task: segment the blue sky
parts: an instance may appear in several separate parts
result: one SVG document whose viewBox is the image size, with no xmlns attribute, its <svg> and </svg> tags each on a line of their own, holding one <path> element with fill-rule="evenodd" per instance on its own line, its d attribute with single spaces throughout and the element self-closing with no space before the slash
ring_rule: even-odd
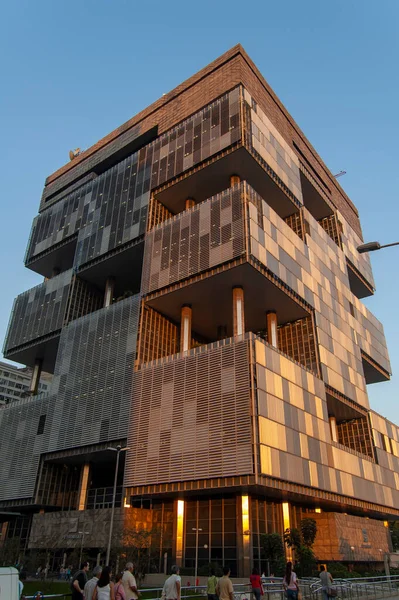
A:
<svg viewBox="0 0 399 600">
<path fill-rule="evenodd" d="M 250 3 L 220 0 L 193 2 L 182 1 L 72 0 L 65 2 L 21 0 L 11 3 L 2 1 L 0 32 L 1 81 L 0 104 L 1 159 L 0 164 L 1 209 L 0 236 L 2 263 L 2 288 L 0 298 L 0 341 L 4 338 L 14 297 L 42 280 L 22 265 L 32 220 L 36 214 L 45 177 L 68 161 L 69 148 L 86 148 L 238 42 L 242 44 L 333 173 L 345 169 L 348 173 L 339 181 L 360 211 L 365 240 L 399 241 L 398 221 L 399 59 L 399 2 L 395 0 L 335 0 L 330 2 L 318 0 L 254 0 Z M 395 422 L 399 375 L 399 348 L 398 277 L 399 247 L 378 252 L 371 256 L 378 293 L 366 304 L 384 324 L 394 373 L 391 382 L 368 387 L 372 407 Z"/>
</svg>

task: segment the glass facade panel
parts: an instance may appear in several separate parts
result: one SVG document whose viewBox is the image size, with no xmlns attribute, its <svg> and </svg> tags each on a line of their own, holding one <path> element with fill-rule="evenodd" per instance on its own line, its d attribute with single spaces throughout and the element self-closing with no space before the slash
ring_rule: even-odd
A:
<svg viewBox="0 0 399 600">
<path fill-rule="evenodd" d="M 231 568 L 231 573 L 233 577 L 237 575 L 237 523 L 236 518 L 237 506 L 236 498 L 206 499 L 187 502 L 187 514 L 191 517 L 186 523 L 184 567 L 195 569 L 195 556 L 196 542 L 198 538 L 198 567 L 199 571 L 211 562 L 213 566 L 221 568 L 226 564 Z M 196 532 L 192 532 L 192 527 L 202 529 L 196 538 Z M 207 520 L 205 514 L 209 515 Z"/>
</svg>

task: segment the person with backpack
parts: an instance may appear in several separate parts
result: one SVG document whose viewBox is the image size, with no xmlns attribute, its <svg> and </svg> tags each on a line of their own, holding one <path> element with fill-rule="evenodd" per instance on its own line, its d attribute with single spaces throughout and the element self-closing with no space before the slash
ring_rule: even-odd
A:
<svg viewBox="0 0 399 600">
<path fill-rule="evenodd" d="M 76 572 L 72 578 L 71 585 L 72 596 L 72 600 L 84 600 L 84 588 L 87 581 L 87 573 L 89 569 L 89 564 L 87 561 L 83 563 L 82 562 L 80 570 Z"/>
</svg>

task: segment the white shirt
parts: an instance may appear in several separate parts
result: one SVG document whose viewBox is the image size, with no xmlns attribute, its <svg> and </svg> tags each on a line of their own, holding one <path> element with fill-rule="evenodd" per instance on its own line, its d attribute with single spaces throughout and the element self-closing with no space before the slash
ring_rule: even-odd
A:
<svg viewBox="0 0 399 600">
<path fill-rule="evenodd" d="M 297 586 L 296 584 L 297 578 L 296 573 L 292 571 L 291 574 L 291 579 L 288 585 L 286 580 L 284 576 L 284 582 L 289 590 L 297 590 Z"/>
<path fill-rule="evenodd" d="M 84 589 L 84 599 L 87 600 L 92 600 L 95 587 L 97 584 L 99 580 L 97 577 L 93 577 L 85 584 Z"/>
<path fill-rule="evenodd" d="M 167 600 L 176 600 L 178 597 L 177 585 L 175 583 L 179 582 L 181 586 L 181 577 L 176 574 L 173 574 L 166 580 L 163 589 L 163 594 Z"/>
<path fill-rule="evenodd" d="M 131 572 L 127 570 L 126 570 L 123 575 L 122 579 L 122 583 L 125 590 L 126 600 L 138 600 L 138 596 L 136 592 L 131 591 L 131 586 L 137 587 L 135 578 Z"/>
</svg>

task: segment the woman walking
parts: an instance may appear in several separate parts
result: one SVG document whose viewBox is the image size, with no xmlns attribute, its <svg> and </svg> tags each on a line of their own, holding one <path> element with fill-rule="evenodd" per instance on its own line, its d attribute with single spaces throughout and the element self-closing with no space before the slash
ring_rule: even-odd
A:
<svg viewBox="0 0 399 600">
<path fill-rule="evenodd" d="M 114 584 L 111 580 L 112 573 L 110 567 L 106 565 L 103 569 L 97 584 L 94 590 L 93 596 L 93 600 L 115 600 L 115 593 Z"/>
<path fill-rule="evenodd" d="M 264 592 L 261 577 L 260 577 L 258 569 L 254 568 L 253 567 L 252 574 L 250 577 L 250 582 L 252 590 L 252 592 L 254 600 L 260 600 L 262 594 L 263 597 Z"/>
<path fill-rule="evenodd" d="M 283 586 L 286 591 L 287 596 L 287 600 L 297 600 L 298 596 L 298 590 L 299 590 L 296 573 L 292 569 L 292 562 L 288 561 L 286 567 L 286 569 L 283 581 Z"/>
<path fill-rule="evenodd" d="M 122 582 L 122 574 L 120 573 L 116 575 L 115 582 L 115 586 L 114 590 L 115 594 L 115 600 L 126 600 L 126 596 L 124 586 Z"/>
</svg>

